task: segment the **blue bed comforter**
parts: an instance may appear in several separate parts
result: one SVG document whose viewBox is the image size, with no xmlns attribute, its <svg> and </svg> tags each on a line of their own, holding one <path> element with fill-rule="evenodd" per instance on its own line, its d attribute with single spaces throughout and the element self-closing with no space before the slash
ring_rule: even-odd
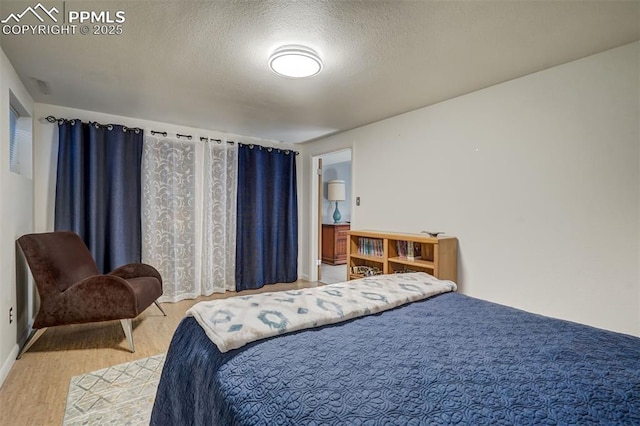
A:
<svg viewBox="0 0 640 426">
<path fill-rule="evenodd" d="M 454 293 L 448 293 L 386 312 L 316 329 L 311 329 L 256 342 L 226 353 L 220 353 L 193 318 L 185 318 L 178 328 L 169 349 L 152 414 L 151 425 L 276 425 L 353 424 L 372 425 L 453 424 L 640 424 L 640 339 L 564 321 L 539 316 Z"/>
</svg>

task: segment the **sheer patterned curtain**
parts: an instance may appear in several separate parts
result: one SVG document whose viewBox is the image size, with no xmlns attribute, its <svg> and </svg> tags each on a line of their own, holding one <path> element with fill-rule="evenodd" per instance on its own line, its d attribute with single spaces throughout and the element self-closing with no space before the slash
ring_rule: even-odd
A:
<svg viewBox="0 0 640 426">
<path fill-rule="evenodd" d="M 199 296 L 196 280 L 197 275 L 196 254 L 197 218 L 196 211 L 196 143 L 147 137 L 144 144 L 142 167 L 142 261 L 155 266 L 163 277 L 163 295 L 159 300 L 173 302 Z"/>
<path fill-rule="evenodd" d="M 202 250 L 202 288 L 203 294 L 209 294 L 220 291 L 235 291 L 236 195 L 237 188 L 238 152 L 237 146 L 222 142 L 207 142 L 204 147 L 203 215 Z"/>
<path fill-rule="evenodd" d="M 142 260 L 156 267 L 163 276 L 164 294 L 160 300 L 174 302 L 228 290 L 235 290 L 235 261 L 237 148 L 226 143 L 204 143 L 147 137 L 145 141 L 142 166 L 142 222 L 143 226 Z"/>
</svg>

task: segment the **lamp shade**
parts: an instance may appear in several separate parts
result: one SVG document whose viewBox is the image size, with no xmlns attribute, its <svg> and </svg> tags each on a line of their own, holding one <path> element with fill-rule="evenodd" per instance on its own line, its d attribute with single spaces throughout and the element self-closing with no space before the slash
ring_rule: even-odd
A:
<svg viewBox="0 0 640 426">
<path fill-rule="evenodd" d="M 327 197 L 329 201 L 344 201 L 346 198 L 345 182 L 342 180 L 332 180 L 328 182 L 328 195 Z"/>
</svg>

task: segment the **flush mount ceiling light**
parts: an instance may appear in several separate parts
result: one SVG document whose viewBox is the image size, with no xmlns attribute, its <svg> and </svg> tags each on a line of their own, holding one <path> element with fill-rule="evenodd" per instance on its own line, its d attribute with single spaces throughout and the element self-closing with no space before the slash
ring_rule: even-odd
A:
<svg viewBox="0 0 640 426">
<path fill-rule="evenodd" d="M 286 45 L 275 50 L 269 58 L 269 65 L 272 71 L 281 76 L 292 78 L 302 78 L 314 76 L 322 70 L 322 61 L 316 52 L 308 47 L 296 45 Z"/>
</svg>

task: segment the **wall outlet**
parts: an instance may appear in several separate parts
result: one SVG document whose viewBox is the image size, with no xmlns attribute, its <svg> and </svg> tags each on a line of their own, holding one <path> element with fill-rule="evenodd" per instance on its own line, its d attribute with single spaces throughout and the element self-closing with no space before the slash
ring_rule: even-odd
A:
<svg viewBox="0 0 640 426">
<path fill-rule="evenodd" d="M 13 307 L 10 307 L 9 312 L 9 323 L 10 325 L 13 321 Z"/>
</svg>

